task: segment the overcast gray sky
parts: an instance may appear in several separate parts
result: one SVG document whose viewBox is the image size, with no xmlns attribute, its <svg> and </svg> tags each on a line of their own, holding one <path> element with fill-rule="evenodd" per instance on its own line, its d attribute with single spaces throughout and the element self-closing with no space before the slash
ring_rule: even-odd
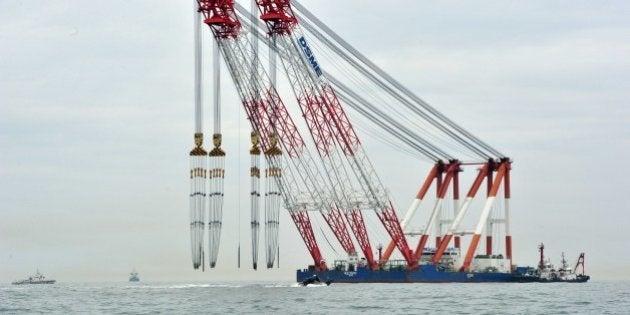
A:
<svg viewBox="0 0 630 315">
<path fill-rule="evenodd" d="M 224 143 L 228 155 L 224 225 L 218 269 L 201 273 L 192 270 L 189 250 L 188 153 L 193 143 L 193 84 L 192 1 L 61 1 L 45 2 L 6 0 L 0 2 L 0 195 L 0 282 L 5 283 L 31 274 L 37 268 L 60 281 L 126 280 L 126 275 L 135 265 L 144 280 L 203 281 L 293 279 L 295 270 L 310 263 L 306 249 L 284 211 L 281 218 L 281 269 L 250 271 L 248 147 L 249 129 L 231 81 L 224 72 Z M 586 270 L 596 278 L 630 277 L 630 258 L 626 238 L 630 204 L 627 198 L 630 171 L 625 164 L 630 157 L 630 113 L 627 97 L 630 86 L 630 4 L 626 1 L 393 1 L 384 7 L 381 1 L 301 1 L 304 5 L 363 53 L 443 113 L 513 159 L 513 229 L 515 263 L 535 265 L 537 244 L 544 241 L 554 261 L 564 250 L 572 261 L 580 251 L 586 251 Z M 364 138 L 367 150 L 401 210 L 406 208 L 431 165 L 382 152 L 381 143 Z M 236 251 L 240 240 L 242 251 L 242 269 L 236 269 Z M 286 105 L 295 105 L 287 92 Z"/>
</svg>

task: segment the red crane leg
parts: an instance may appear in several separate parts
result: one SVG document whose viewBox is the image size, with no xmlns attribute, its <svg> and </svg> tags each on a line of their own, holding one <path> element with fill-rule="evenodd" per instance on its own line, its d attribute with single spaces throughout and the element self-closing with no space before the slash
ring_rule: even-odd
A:
<svg viewBox="0 0 630 315">
<path fill-rule="evenodd" d="M 453 234 L 447 233 L 442 240 L 437 249 L 433 259 L 433 263 L 438 263 L 441 258 L 446 248 L 453 236 Z M 456 245 L 458 245 L 459 237 L 456 237 Z"/>
<path fill-rule="evenodd" d="M 488 235 L 487 237 L 486 235 L 486 255 L 492 255 L 492 236 Z"/>
<path fill-rule="evenodd" d="M 337 238 L 346 253 L 351 253 L 356 251 L 352 242 L 351 238 L 345 225 L 345 221 L 343 219 L 343 215 L 339 209 L 335 209 L 326 213 L 322 213 L 323 217 L 329 226 L 333 231 L 333 233 Z"/>
<path fill-rule="evenodd" d="M 506 243 L 506 258 L 510 259 L 510 263 L 512 266 L 512 239 L 511 235 L 506 235 L 505 239 Z"/>
<path fill-rule="evenodd" d="M 346 212 L 346 218 L 358 242 L 371 270 L 379 270 L 379 264 L 375 261 L 367 232 L 361 210 L 357 208 L 350 211 Z"/>
<path fill-rule="evenodd" d="M 315 238 L 310 221 L 307 211 L 294 211 L 290 213 L 292 220 L 293 220 L 307 247 L 307 249 L 311 255 L 315 263 L 315 269 L 318 271 L 324 271 L 328 269 L 325 262 L 323 259 Z"/>
<path fill-rule="evenodd" d="M 396 244 L 396 246 L 401 252 L 408 264 L 408 268 L 411 269 L 417 268 L 417 261 L 413 260 L 413 253 L 409 247 L 400 225 L 394 209 L 391 204 L 381 211 L 377 213 L 377 215 Z"/>
</svg>

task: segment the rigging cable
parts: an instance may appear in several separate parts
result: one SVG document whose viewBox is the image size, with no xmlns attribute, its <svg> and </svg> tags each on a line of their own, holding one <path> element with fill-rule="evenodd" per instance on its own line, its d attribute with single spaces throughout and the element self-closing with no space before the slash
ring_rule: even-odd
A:
<svg viewBox="0 0 630 315">
<path fill-rule="evenodd" d="M 481 149 L 491 153 L 497 157 L 504 157 L 503 155 L 452 121 L 425 102 L 384 71 L 355 49 L 327 26 L 297 1 L 293 0 L 291 4 L 296 8 L 305 16 L 339 44 L 356 58 L 371 69 L 404 94 L 411 99 L 418 105 L 445 123 L 450 127 L 469 139 L 475 144 L 481 148 L 471 148 L 476 152 L 481 153 Z M 464 140 L 450 132 L 448 133 L 462 141 Z M 310 31 L 318 32 L 311 27 Z M 308 29 L 307 25 L 304 26 Z M 332 49 L 335 49 L 333 45 Z M 413 104 L 408 105 L 413 106 Z"/>
</svg>

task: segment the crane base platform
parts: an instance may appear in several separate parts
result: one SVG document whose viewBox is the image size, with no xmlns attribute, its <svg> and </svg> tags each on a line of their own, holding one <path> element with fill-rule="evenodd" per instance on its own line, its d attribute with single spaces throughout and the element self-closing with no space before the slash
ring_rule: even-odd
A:
<svg viewBox="0 0 630 315">
<path fill-rule="evenodd" d="M 315 275 L 325 281 L 334 281 L 334 283 L 425 283 L 468 282 L 472 283 L 481 282 L 513 282 L 514 277 L 514 273 L 490 272 L 465 272 L 447 271 L 439 270 L 436 265 L 422 265 L 416 270 L 395 269 L 383 270 L 373 270 L 363 267 L 357 267 L 355 271 L 339 270 L 315 271 L 313 268 L 297 270 L 297 281 L 301 282 Z"/>
</svg>

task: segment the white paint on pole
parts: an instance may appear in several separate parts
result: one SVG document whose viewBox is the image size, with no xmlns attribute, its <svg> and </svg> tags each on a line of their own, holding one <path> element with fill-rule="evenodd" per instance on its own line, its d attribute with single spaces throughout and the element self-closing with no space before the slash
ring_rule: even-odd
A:
<svg viewBox="0 0 630 315">
<path fill-rule="evenodd" d="M 487 199 L 481 214 L 480 220 L 479 220 L 474 233 L 480 235 L 483 231 L 484 226 L 485 226 L 494 202 L 496 198 L 495 196 L 489 196 Z"/>
</svg>

